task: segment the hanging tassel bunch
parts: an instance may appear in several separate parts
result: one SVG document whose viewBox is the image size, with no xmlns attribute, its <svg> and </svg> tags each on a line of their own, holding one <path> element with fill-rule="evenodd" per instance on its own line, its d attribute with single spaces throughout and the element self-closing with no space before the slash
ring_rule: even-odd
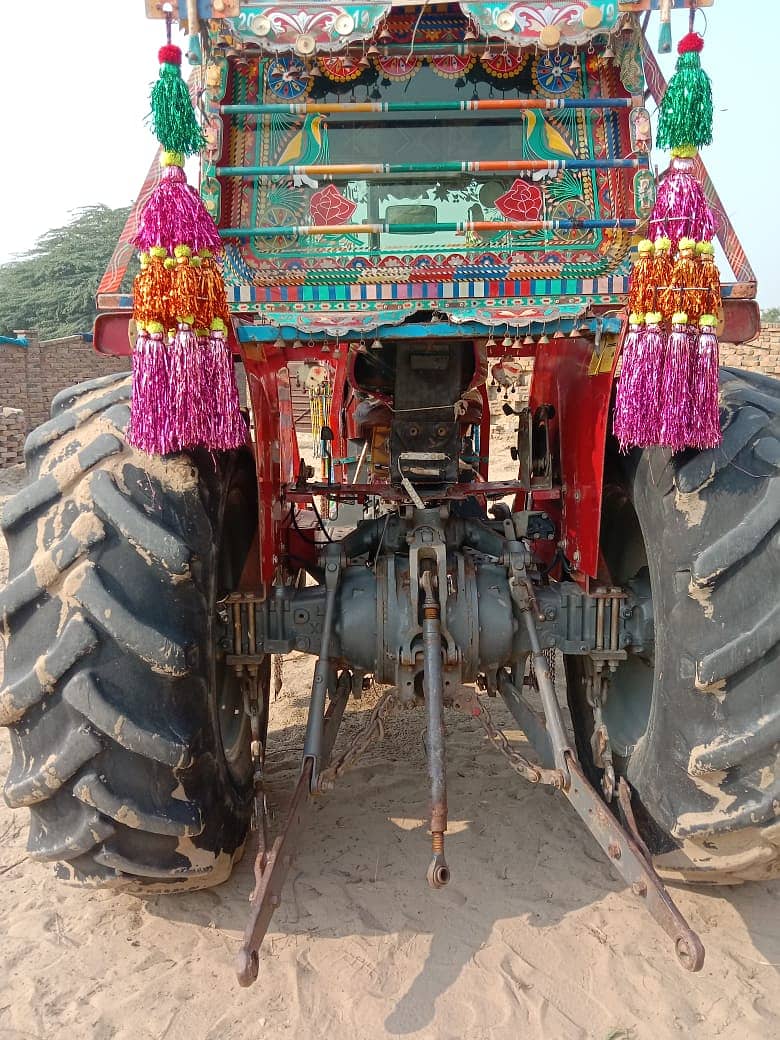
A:
<svg viewBox="0 0 780 1040">
<path fill-rule="evenodd" d="M 691 447 L 702 449 L 718 446 L 721 438 L 718 410 L 718 363 L 717 316 L 721 307 L 720 278 L 711 241 L 719 224 L 695 175 L 697 150 L 712 141 L 712 91 L 709 78 L 701 67 L 702 38 L 692 31 L 680 42 L 677 68 L 661 104 L 658 144 L 672 150 L 672 166 L 660 186 L 650 223 L 652 240 L 641 241 L 629 288 L 629 308 L 632 312 L 624 346 L 622 373 L 617 392 L 614 431 L 622 451 L 635 447 L 664 446 L 676 452 Z"/>
<path fill-rule="evenodd" d="M 205 137 L 196 119 L 187 85 L 181 75 L 182 51 L 169 42 L 158 51 L 160 66 L 158 81 L 152 87 L 150 120 L 152 131 L 164 150 L 181 153 L 186 156 L 195 155 L 205 147 Z"/>
<path fill-rule="evenodd" d="M 676 70 L 669 83 L 661 104 L 657 140 L 658 147 L 672 151 L 679 148 L 690 148 L 699 149 L 712 143 L 713 135 L 713 102 L 711 82 L 706 72 L 702 69 L 700 55 L 704 45 L 703 36 L 691 31 L 679 43 Z"/>
<path fill-rule="evenodd" d="M 219 233 L 197 193 L 187 182 L 183 168 L 184 156 L 197 152 L 204 145 L 186 85 L 180 75 L 181 51 L 169 45 L 160 51 L 161 71 L 152 93 L 152 123 L 164 150 L 164 175 L 142 209 L 134 242 L 141 251 L 141 269 L 134 283 L 134 319 L 139 330 L 133 354 L 133 381 L 128 441 L 149 454 L 163 454 L 200 447 L 212 450 L 236 449 L 246 443 L 247 431 L 241 411 L 227 336 L 229 317 L 225 287 L 217 258 L 222 249 Z"/>
<path fill-rule="evenodd" d="M 689 447 L 706 448 L 717 446 L 721 438 L 718 415 L 718 367 L 717 312 L 720 307 L 720 280 L 712 243 L 682 239 L 678 255 L 672 260 L 669 239 L 658 239 L 651 255 L 645 243 L 640 243 L 640 257 L 635 266 L 629 297 L 632 303 L 652 303 L 654 309 L 646 314 L 632 312 L 623 348 L 622 373 L 617 390 L 613 429 L 623 452 L 635 447 L 665 446 L 676 452 Z"/>
</svg>

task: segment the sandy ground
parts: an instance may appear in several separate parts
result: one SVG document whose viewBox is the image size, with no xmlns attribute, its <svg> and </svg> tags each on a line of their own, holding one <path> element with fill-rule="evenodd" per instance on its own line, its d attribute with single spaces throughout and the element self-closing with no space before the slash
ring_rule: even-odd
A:
<svg viewBox="0 0 780 1040">
<path fill-rule="evenodd" d="M 54 879 L 52 867 L 35 863 L 25 856 L 27 816 L 0 805 L 0 1040 L 62 1036 L 131 1040 L 275 1040 L 282 1037 L 363 1040 L 386 1037 L 530 1040 L 639 1040 L 671 1037 L 780 1038 L 780 883 L 715 890 L 677 889 L 674 896 L 708 948 L 705 969 L 695 977 L 678 968 L 665 936 L 622 884 L 564 800 L 549 790 L 532 789 L 512 773 L 470 722 L 454 714 L 448 715 L 450 831 L 446 849 L 453 877 L 449 887 L 434 894 L 424 882 L 430 851 L 424 819 L 427 798 L 421 710 L 393 716 L 383 742 L 316 809 L 261 955 L 261 978 L 251 990 L 238 989 L 232 969 L 252 885 L 250 854 L 227 883 L 212 891 L 145 900 L 65 886 Z M 295 654 L 286 661 L 284 692 L 272 706 L 270 781 L 277 822 L 294 783 L 302 739 L 311 661 Z M 0 498 L 22 484 L 17 470 L 0 472 Z M 371 699 L 351 706 L 342 734 L 354 730 Z M 0 776 L 10 760 L 7 735 L 0 730 Z M 508 716 L 494 701 L 496 718 L 510 730 Z"/>
</svg>

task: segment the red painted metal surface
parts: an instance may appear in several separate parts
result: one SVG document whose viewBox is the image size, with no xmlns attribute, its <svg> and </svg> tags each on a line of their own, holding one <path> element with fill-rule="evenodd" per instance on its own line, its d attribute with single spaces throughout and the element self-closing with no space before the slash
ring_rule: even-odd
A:
<svg viewBox="0 0 780 1040">
<path fill-rule="evenodd" d="M 280 417 L 277 366 L 267 361 L 264 349 L 255 347 L 251 357 L 244 357 L 254 416 L 256 444 L 255 449 L 258 492 L 260 571 L 261 582 L 268 587 L 273 581 L 282 550 L 282 530 L 283 510 L 281 502 L 281 477 L 282 471 Z"/>
<path fill-rule="evenodd" d="M 559 460 L 561 479 L 561 536 L 565 555 L 586 582 L 586 577 L 596 577 L 598 572 L 600 522 L 605 448 L 613 383 L 613 371 L 595 375 L 588 374 L 594 347 L 590 339 L 552 339 L 538 352 L 531 385 L 530 404 L 533 411 L 541 405 L 552 404 L 556 410 L 551 432 L 553 458 Z M 540 497 L 534 493 L 534 502 Z"/>
<path fill-rule="evenodd" d="M 128 309 L 98 313 L 93 328 L 93 349 L 100 354 L 123 357 L 132 355 L 132 342 L 135 337 L 132 323 L 132 312 Z M 239 346 L 232 326 L 228 331 L 228 342 L 235 357 L 240 353 Z"/>
<path fill-rule="evenodd" d="M 110 312 L 99 313 L 96 318 L 93 329 L 93 348 L 97 353 L 115 356 L 131 356 L 131 344 L 129 326 L 133 314 L 127 310 Z"/>
</svg>

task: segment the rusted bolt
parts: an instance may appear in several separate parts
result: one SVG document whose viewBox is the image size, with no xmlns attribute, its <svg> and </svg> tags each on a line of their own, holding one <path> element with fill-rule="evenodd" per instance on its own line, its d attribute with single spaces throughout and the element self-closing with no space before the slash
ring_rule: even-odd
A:
<svg viewBox="0 0 780 1040">
<path fill-rule="evenodd" d="M 633 882 L 631 887 L 633 894 L 639 897 L 644 897 L 647 893 L 647 883 L 643 880 L 638 880 Z"/>
<path fill-rule="evenodd" d="M 621 858 L 622 853 L 620 845 L 616 842 L 612 842 L 608 847 L 608 853 L 611 858 L 616 860 Z"/>
</svg>

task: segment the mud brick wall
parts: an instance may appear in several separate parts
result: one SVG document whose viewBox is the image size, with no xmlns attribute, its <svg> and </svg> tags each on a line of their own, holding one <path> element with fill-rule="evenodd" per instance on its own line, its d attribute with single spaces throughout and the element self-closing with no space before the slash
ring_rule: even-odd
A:
<svg viewBox="0 0 780 1040">
<path fill-rule="evenodd" d="M 1 407 L 0 412 L 0 469 L 18 464 L 23 461 L 23 449 L 26 433 L 24 412 L 19 408 Z"/>
<path fill-rule="evenodd" d="M 102 375 L 129 370 L 130 358 L 112 358 L 96 354 L 86 337 L 74 336 L 40 342 L 35 332 L 19 332 L 30 341 L 27 347 L 4 344 L 0 345 L 0 407 L 20 408 L 24 414 L 27 433 L 49 417 L 50 402 L 59 390 L 79 382 Z"/>
<path fill-rule="evenodd" d="M 780 324 L 767 324 L 763 328 L 759 337 L 752 342 L 744 345 L 736 346 L 729 344 L 721 344 L 721 366 L 742 368 L 773 376 L 780 377 Z"/>
</svg>

